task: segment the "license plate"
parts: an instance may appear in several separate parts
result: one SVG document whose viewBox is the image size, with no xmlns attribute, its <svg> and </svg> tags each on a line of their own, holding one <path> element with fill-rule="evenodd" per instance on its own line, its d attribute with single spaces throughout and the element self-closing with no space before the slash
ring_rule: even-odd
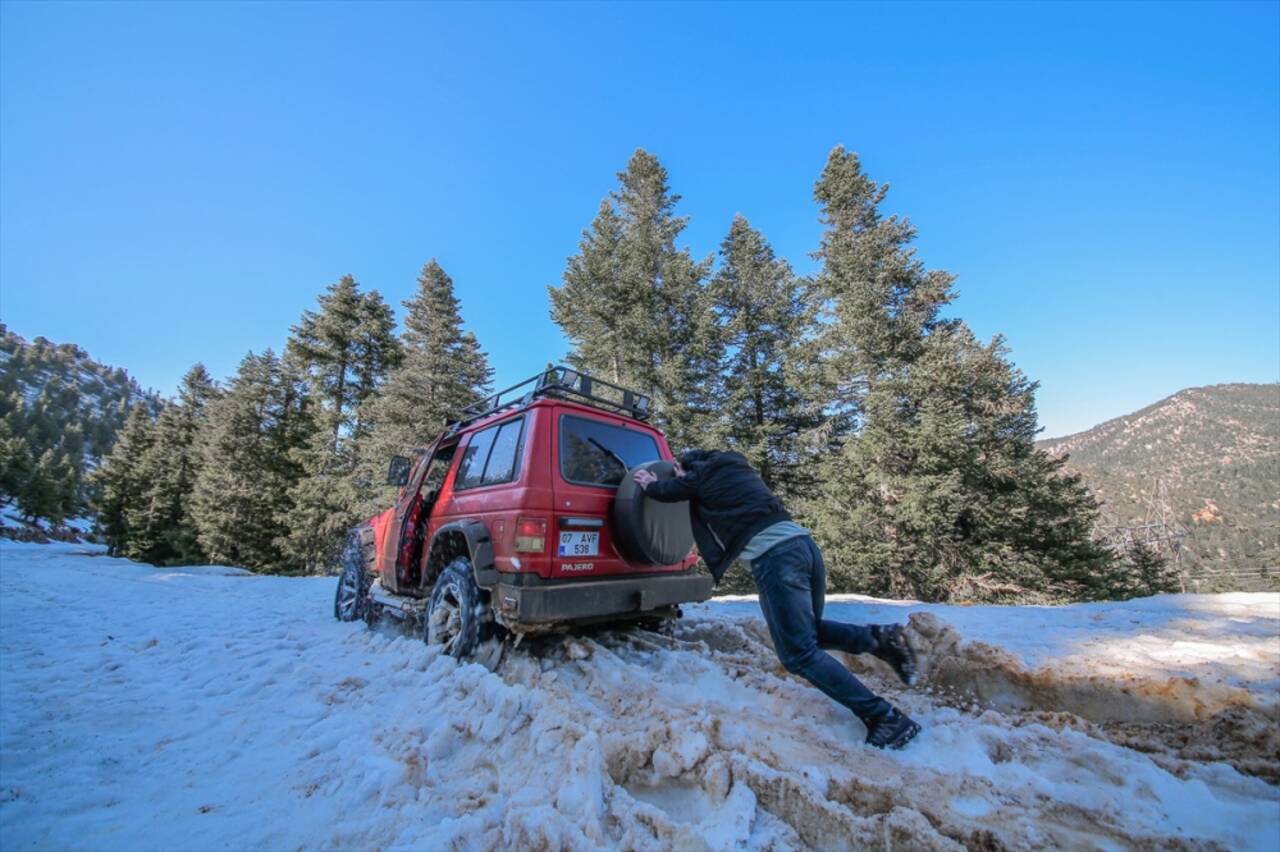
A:
<svg viewBox="0 0 1280 852">
<path fill-rule="evenodd" d="M 598 555 L 598 548 L 599 532 L 561 532 L 559 540 L 559 555 L 573 557 Z"/>
</svg>

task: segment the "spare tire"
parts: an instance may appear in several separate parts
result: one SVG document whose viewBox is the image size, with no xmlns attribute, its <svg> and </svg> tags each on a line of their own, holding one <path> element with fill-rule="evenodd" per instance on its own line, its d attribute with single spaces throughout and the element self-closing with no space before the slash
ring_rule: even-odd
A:
<svg viewBox="0 0 1280 852">
<path fill-rule="evenodd" d="M 654 461 L 642 464 L 628 471 L 619 485 L 612 509 L 612 523 L 614 538 L 622 555 L 629 561 L 655 566 L 676 564 L 689 555 L 694 543 L 688 502 L 664 503 L 647 497 L 633 479 L 633 474 L 640 469 L 651 471 L 661 480 L 674 478 L 674 465 L 668 461 Z"/>
</svg>

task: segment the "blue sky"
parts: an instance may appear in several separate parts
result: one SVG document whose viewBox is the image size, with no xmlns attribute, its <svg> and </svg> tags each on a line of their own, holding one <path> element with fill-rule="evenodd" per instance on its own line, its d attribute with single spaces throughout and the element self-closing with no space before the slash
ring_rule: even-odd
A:
<svg viewBox="0 0 1280 852">
<path fill-rule="evenodd" d="M 166 394 L 197 359 L 225 378 L 248 349 L 281 348 L 291 325 L 324 287 L 348 271 L 395 303 L 411 296 L 417 271 L 434 255 L 454 278 L 465 315 L 504 382 L 521 379 L 567 347 L 548 315 L 546 292 L 633 149 L 643 147 L 663 160 L 690 224 L 682 240 L 699 256 L 713 251 L 739 211 L 803 274 L 821 232 L 811 192 L 828 150 L 839 143 L 859 152 L 872 176 L 891 185 L 889 208 L 915 221 L 921 258 L 958 276 L 956 311 L 984 337 L 1003 332 L 1017 364 L 1040 383 L 1039 406 L 1046 436 L 1078 431 L 1193 384 L 1280 379 L 1280 4 L 733 5 L 157 4 L 0 3 L 0 319 L 23 336 L 75 342 Z"/>
</svg>

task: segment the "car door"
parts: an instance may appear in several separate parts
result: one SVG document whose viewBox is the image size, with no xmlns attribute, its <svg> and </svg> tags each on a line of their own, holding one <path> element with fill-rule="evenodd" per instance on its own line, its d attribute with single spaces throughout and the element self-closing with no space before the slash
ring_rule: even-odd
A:
<svg viewBox="0 0 1280 852">
<path fill-rule="evenodd" d="M 382 580 L 383 587 L 394 593 L 400 593 L 411 588 L 405 566 L 400 559 L 407 545 L 411 545 L 427 509 L 422 491 L 426 478 L 441 442 L 441 438 L 437 438 L 418 459 L 410 473 L 410 478 L 398 496 L 391 525 L 378 554 L 378 570 Z"/>
</svg>

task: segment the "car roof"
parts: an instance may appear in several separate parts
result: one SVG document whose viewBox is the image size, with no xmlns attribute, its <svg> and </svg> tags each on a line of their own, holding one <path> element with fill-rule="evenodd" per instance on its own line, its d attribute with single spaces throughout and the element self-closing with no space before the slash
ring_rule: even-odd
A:
<svg viewBox="0 0 1280 852">
<path fill-rule="evenodd" d="M 459 437 L 485 428 L 517 414 L 537 408 L 556 406 L 571 410 L 580 415 L 626 427 L 631 427 L 661 435 L 662 431 L 649 422 L 637 419 L 627 415 L 569 400 L 551 397 L 539 397 L 527 403 L 514 405 L 510 408 L 494 412 L 459 429 L 456 434 Z"/>
</svg>

